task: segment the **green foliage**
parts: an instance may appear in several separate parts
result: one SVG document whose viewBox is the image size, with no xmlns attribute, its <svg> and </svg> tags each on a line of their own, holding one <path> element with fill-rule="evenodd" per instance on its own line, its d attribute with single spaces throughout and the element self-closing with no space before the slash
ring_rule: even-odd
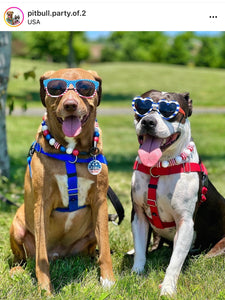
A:
<svg viewBox="0 0 225 300">
<path fill-rule="evenodd" d="M 196 46 L 196 42 L 194 34 L 191 32 L 186 32 L 175 36 L 175 37 L 171 42 L 168 53 L 167 54 L 167 61 L 172 64 L 187 65 L 191 63 L 192 62 L 193 63 L 194 54 L 194 50 Z"/>
<path fill-rule="evenodd" d="M 137 61 L 160 62 L 183 65 L 193 65 L 209 67 L 222 68 L 225 66 L 225 34 L 223 33 L 216 37 L 206 36 L 199 36 L 193 32 L 185 32 L 178 34 L 173 37 L 169 37 L 166 32 L 113 32 L 106 41 L 102 51 L 102 61 Z"/>
<path fill-rule="evenodd" d="M 105 46 L 102 51 L 102 61 L 144 61 L 161 62 L 165 61 L 167 44 L 168 37 L 161 32 L 113 32 L 109 38 Z"/>
<path fill-rule="evenodd" d="M 69 39 L 71 36 L 69 32 L 44 32 L 39 31 L 35 32 L 27 32 L 22 35 L 18 32 L 14 33 L 14 44 L 16 40 L 21 42 L 21 38 L 25 46 L 23 56 L 26 56 L 27 58 L 38 59 L 57 62 L 65 62 L 68 60 L 69 52 Z M 75 63 L 78 64 L 89 57 L 89 49 L 84 36 L 83 32 L 73 32 L 72 37 L 72 46 L 74 53 Z"/>
</svg>

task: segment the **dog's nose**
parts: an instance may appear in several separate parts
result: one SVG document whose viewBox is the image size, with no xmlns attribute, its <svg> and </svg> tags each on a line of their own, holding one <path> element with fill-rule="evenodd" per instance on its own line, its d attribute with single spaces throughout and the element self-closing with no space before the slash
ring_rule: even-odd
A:
<svg viewBox="0 0 225 300">
<path fill-rule="evenodd" d="M 76 111 L 78 105 L 77 101 L 71 99 L 67 99 L 63 104 L 64 109 L 69 112 Z"/>
<path fill-rule="evenodd" d="M 155 128 L 157 124 L 157 120 L 152 118 L 144 118 L 141 123 L 144 128 L 144 129 L 149 130 L 151 130 Z"/>
</svg>

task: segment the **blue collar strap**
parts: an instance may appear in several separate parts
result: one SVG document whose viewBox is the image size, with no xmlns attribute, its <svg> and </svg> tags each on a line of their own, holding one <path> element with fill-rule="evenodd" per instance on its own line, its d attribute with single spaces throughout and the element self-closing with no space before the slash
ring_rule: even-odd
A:
<svg viewBox="0 0 225 300">
<path fill-rule="evenodd" d="M 36 142 L 34 145 L 34 149 L 35 151 L 43 154 L 49 157 L 57 159 L 63 161 L 68 162 L 72 164 L 77 163 L 88 163 L 93 160 L 93 157 L 85 158 L 87 159 L 78 158 L 78 156 L 74 156 L 73 154 L 57 154 L 49 153 L 45 152 L 41 146 Z M 106 159 L 102 154 L 98 154 L 96 157 L 96 159 L 102 163 L 107 164 L 107 160 Z"/>
<path fill-rule="evenodd" d="M 69 200 L 69 204 L 68 207 L 64 208 L 56 208 L 56 211 L 63 212 L 72 212 L 83 208 L 86 206 L 79 206 L 78 203 L 78 183 L 76 167 L 76 163 L 88 163 L 95 159 L 99 161 L 100 163 L 107 164 L 106 158 L 101 154 L 96 155 L 98 156 L 90 157 L 85 159 L 79 158 L 78 157 L 71 154 L 57 154 L 49 153 L 45 152 L 41 146 L 36 142 L 35 141 L 32 145 L 27 159 L 30 172 L 30 176 L 32 177 L 31 168 L 30 163 L 31 165 L 31 159 L 34 152 L 35 151 L 39 153 L 43 154 L 51 158 L 57 159 L 65 162 L 65 165 L 67 173 L 67 187 Z"/>
</svg>

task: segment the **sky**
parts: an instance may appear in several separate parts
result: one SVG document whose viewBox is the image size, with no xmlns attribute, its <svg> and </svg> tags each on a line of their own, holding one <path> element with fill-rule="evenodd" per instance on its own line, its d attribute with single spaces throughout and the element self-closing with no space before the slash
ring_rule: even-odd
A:
<svg viewBox="0 0 225 300">
<path fill-rule="evenodd" d="M 112 31 L 87 31 L 86 36 L 91 40 L 95 40 L 102 37 L 107 37 L 110 33 Z M 221 32 L 219 31 L 197 31 L 195 32 L 199 35 L 207 35 L 211 36 L 213 35 L 217 35 Z M 179 31 L 167 31 L 166 33 L 169 35 L 173 36 L 181 32 Z"/>
</svg>

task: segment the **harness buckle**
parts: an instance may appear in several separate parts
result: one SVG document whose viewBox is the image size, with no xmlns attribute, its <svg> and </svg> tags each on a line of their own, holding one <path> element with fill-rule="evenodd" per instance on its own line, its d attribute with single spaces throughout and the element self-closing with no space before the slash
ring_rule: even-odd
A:
<svg viewBox="0 0 225 300">
<path fill-rule="evenodd" d="M 152 169 L 155 167 L 151 167 L 150 170 L 150 175 L 155 178 L 157 178 L 161 176 L 159 175 L 153 175 L 152 173 Z"/>
</svg>

